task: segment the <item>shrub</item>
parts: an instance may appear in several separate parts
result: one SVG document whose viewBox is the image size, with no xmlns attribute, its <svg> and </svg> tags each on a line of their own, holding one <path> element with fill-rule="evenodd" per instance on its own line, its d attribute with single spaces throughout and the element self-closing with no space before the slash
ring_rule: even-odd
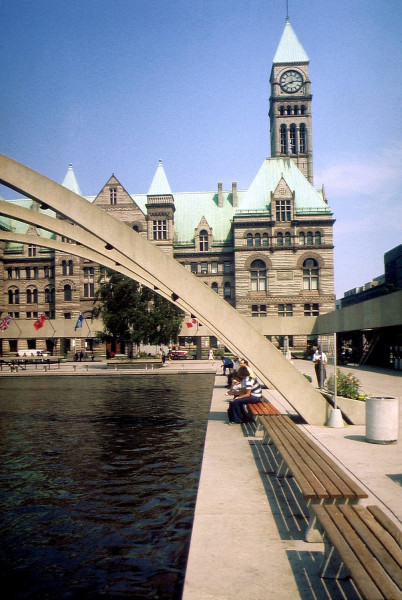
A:
<svg viewBox="0 0 402 600">
<path fill-rule="evenodd" d="M 310 376 L 307 374 L 303 373 L 304 376 L 311 384 L 312 380 L 311 376 Z"/>
<path fill-rule="evenodd" d="M 348 398 L 353 399 L 364 400 L 365 396 L 363 394 L 359 394 L 359 388 L 361 385 L 359 380 L 355 376 L 350 373 L 344 374 L 338 368 L 337 373 L 337 395 Z M 334 392 L 334 376 L 332 375 L 328 378 L 327 384 L 328 390 Z"/>
</svg>

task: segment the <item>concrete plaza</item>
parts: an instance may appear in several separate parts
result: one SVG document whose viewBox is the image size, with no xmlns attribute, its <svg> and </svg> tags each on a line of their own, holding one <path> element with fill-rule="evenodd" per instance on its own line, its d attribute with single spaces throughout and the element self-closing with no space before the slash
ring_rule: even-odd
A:
<svg viewBox="0 0 402 600">
<path fill-rule="evenodd" d="M 308 600 L 356 600 L 359 596 L 350 580 L 324 580 L 319 576 L 324 547 L 322 543 L 306 543 L 303 537 L 306 525 L 306 506 L 292 478 L 277 479 L 272 473 L 273 455 L 269 446 L 263 445 L 259 437 L 255 438 L 249 426 L 227 426 L 226 421 L 227 398 L 225 386 L 226 378 L 220 375 L 220 366 L 217 371 L 209 419 L 184 591 L 183 600 Z M 366 490 L 368 497 L 364 504 L 378 504 L 390 518 L 402 526 L 402 414 L 399 410 L 399 441 L 395 444 L 369 444 L 365 438 L 365 426 L 346 426 L 342 428 L 321 427 L 305 425 L 304 429 Z M 361 367 L 344 367 L 361 379 L 363 392 L 402 398 L 402 373 Z M 313 373 L 313 365 L 308 361 L 294 361 L 295 367 L 304 373 Z M 284 402 L 273 392 L 264 389 L 264 395 L 282 410 Z"/>
</svg>

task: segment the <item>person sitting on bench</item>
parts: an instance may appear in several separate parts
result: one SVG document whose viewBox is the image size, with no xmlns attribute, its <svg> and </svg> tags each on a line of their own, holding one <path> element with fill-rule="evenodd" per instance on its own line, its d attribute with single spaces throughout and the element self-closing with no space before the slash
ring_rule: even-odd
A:
<svg viewBox="0 0 402 600">
<path fill-rule="evenodd" d="M 229 405 L 228 412 L 229 424 L 237 424 L 253 422 L 254 418 L 249 418 L 245 411 L 245 404 L 261 402 L 262 392 L 261 386 L 257 379 L 251 377 L 247 368 L 245 367 L 240 367 L 236 374 L 241 380 L 241 387 L 242 389 L 241 394 L 236 397 Z"/>
</svg>

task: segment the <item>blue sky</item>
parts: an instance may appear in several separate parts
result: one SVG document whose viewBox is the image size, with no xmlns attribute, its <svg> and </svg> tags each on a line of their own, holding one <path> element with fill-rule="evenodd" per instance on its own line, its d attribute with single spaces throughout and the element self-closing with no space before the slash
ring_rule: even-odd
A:
<svg viewBox="0 0 402 600">
<path fill-rule="evenodd" d="M 271 63 L 285 25 L 286 0 L 151 0 L 36 0 L 3 0 L 0 48 L 0 151 L 61 183 L 71 162 L 84 195 L 96 195 L 113 172 L 129 193 L 146 193 L 160 158 L 173 191 L 214 190 L 219 180 L 227 190 L 235 179 L 240 190 L 248 187 L 270 150 L 268 108 Z M 337 297 L 383 273 L 383 253 L 402 242 L 402 215 L 400 193 L 402 181 L 401 94 L 402 87 L 401 0 L 289 0 L 289 20 L 310 59 L 313 103 L 314 186 L 324 186 L 335 219 L 335 286 Z M 2 189 L 2 197 L 13 198 L 15 193 Z"/>
</svg>

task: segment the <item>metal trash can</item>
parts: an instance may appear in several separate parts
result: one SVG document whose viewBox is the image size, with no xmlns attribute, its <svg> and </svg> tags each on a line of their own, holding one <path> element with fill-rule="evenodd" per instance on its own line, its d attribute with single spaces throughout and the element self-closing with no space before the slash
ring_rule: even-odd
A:
<svg viewBox="0 0 402 600">
<path fill-rule="evenodd" d="M 398 439 L 399 413 L 399 402 L 398 398 L 392 397 L 368 397 L 366 400 L 366 439 L 368 443 L 385 444 L 389 444 L 396 443 Z"/>
</svg>

